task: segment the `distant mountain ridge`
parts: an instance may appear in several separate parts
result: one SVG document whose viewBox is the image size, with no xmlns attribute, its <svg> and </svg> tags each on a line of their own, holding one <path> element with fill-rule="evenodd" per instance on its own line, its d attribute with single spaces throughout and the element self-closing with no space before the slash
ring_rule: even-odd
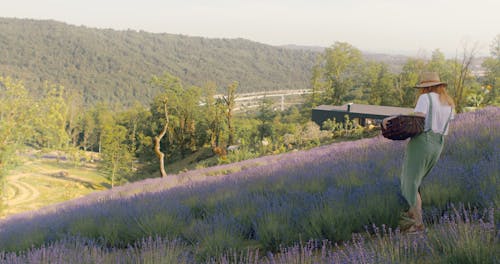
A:
<svg viewBox="0 0 500 264">
<path fill-rule="evenodd" d="M 0 18 L 0 75 L 21 79 L 32 92 L 36 93 L 46 83 L 63 85 L 66 89 L 81 92 L 87 105 L 101 101 L 129 105 L 136 101 L 147 104 L 159 91 L 149 84 L 152 76 L 168 72 L 180 78 L 185 85 L 202 86 L 211 80 L 216 83 L 221 93 L 233 81 L 239 81 L 239 93 L 309 88 L 312 68 L 318 55 L 324 51 L 325 47 L 293 45 L 273 46 L 244 39 L 219 39 L 130 30 L 120 31 L 109 29 L 96 29 L 83 26 L 75 26 L 51 20 L 42 20 L 7 18 Z M 386 63 L 393 72 L 400 71 L 407 58 L 406 56 L 369 53 L 363 52 L 365 59 Z"/>
<path fill-rule="evenodd" d="M 147 103 L 159 92 L 149 85 L 152 75 L 160 75 L 165 71 L 181 78 L 185 85 L 203 86 L 207 81 L 215 81 L 220 90 L 234 81 L 240 82 L 239 92 L 269 91 L 284 89 L 301 89 L 309 87 L 310 71 L 319 52 L 299 49 L 295 50 L 258 43 L 243 39 L 214 39 L 168 34 L 157 34 L 134 30 L 120 31 L 108 29 L 94 29 L 81 26 L 74 26 L 55 21 L 7 18 L 0 18 L 0 75 L 9 76 L 23 80 L 28 88 L 35 92 L 47 81 L 52 84 L 60 84 L 71 90 L 81 91 L 86 102 L 91 104 L 97 101 L 130 104 L 135 101 Z"/>
</svg>

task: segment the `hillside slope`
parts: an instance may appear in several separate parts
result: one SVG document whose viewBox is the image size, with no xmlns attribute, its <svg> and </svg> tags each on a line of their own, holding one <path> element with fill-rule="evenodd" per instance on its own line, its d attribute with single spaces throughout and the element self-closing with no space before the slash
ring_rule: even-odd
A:
<svg viewBox="0 0 500 264">
<path fill-rule="evenodd" d="M 0 75 L 8 75 L 24 80 L 29 88 L 36 90 L 46 82 L 64 85 L 68 89 L 74 89 L 83 93 L 87 103 L 99 101 L 130 103 L 134 101 L 148 102 L 158 92 L 148 85 L 152 75 L 159 75 L 166 71 L 180 78 L 188 84 L 201 86 L 208 81 L 215 81 L 221 89 L 236 80 L 240 83 L 239 92 L 246 92 L 288 89 L 300 89 L 307 88 L 310 77 L 310 70 L 318 53 L 313 51 L 295 50 L 262 44 L 243 39 L 213 39 L 167 34 L 155 34 L 142 31 L 117 31 L 109 29 L 94 29 L 81 26 L 74 26 L 58 22 L 22 19 L 0 18 Z"/>
<path fill-rule="evenodd" d="M 351 238 L 353 232 L 361 232 L 367 224 L 396 228 L 401 206 L 398 196 L 400 171 L 405 142 L 393 142 L 380 137 L 339 143 L 307 150 L 256 159 L 216 168 L 208 168 L 161 179 L 152 179 L 93 194 L 34 212 L 19 214 L 0 220 L 0 247 L 7 252 L 37 247 L 73 236 L 94 239 L 99 247 L 123 248 L 149 237 L 177 239 L 187 244 L 184 251 L 202 259 L 223 254 L 229 251 L 240 252 L 248 247 L 275 252 L 282 246 L 289 246 L 304 239 L 327 240 L 334 242 L 345 241 Z M 460 114 L 453 120 L 440 161 L 423 183 L 422 194 L 427 223 L 432 224 L 452 202 L 495 208 L 500 204 L 500 185 L 498 181 L 500 169 L 500 123 L 491 121 L 500 114 L 500 108 L 491 107 L 476 112 Z M 492 211 L 485 214 L 490 225 L 498 221 L 499 216 Z M 495 249 L 489 237 L 484 246 L 493 253 Z M 422 252 L 430 258 L 436 250 Z M 223 177 L 212 177 L 213 173 L 227 175 Z"/>
</svg>

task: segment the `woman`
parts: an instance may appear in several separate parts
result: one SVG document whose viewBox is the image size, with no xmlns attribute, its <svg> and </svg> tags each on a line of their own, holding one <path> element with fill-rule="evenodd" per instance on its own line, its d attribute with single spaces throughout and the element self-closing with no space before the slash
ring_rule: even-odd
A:
<svg viewBox="0 0 500 264">
<path fill-rule="evenodd" d="M 408 204 L 409 208 L 402 216 L 400 223 L 401 231 L 411 233 L 424 231 L 425 229 L 422 217 L 422 202 L 419 189 L 422 179 L 426 177 L 438 161 L 444 145 L 444 136 L 448 134 L 448 126 L 449 122 L 454 116 L 453 111 L 454 103 L 451 97 L 447 94 L 446 90 L 447 84 L 440 81 L 438 74 L 433 72 L 428 72 L 422 74 L 419 84 L 414 88 L 418 88 L 420 92 L 414 112 L 417 115 L 425 116 L 425 125 L 424 132 L 419 135 L 414 137 L 408 142 L 405 153 L 402 171 L 400 177 L 402 194 Z M 385 124 L 389 118 L 385 118 L 383 123 Z"/>
</svg>

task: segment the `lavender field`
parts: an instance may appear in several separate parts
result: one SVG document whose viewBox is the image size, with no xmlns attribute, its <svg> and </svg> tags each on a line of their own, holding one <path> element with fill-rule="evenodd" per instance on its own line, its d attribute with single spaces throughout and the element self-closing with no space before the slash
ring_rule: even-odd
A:
<svg viewBox="0 0 500 264">
<path fill-rule="evenodd" d="M 225 166 L 219 169 L 229 173 L 224 176 L 209 176 L 211 171 L 203 170 L 190 172 L 170 178 L 144 181 L 37 211 L 13 216 L 0 221 L 0 263 L 73 263 L 77 262 L 90 263 L 369 263 L 498 263 L 500 258 L 499 230 L 500 216 L 500 108 L 489 107 L 480 111 L 458 115 L 452 124 L 440 162 L 423 183 L 422 193 L 426 222 L 430 228 L 426 234 L 415 236 L 402 235 L 397 228 L 398 212 L 402 205 L 399 195 L 399 175 L 405 142 L 392 142 L 381 137 L 334 144 L 309 150 L 268 157 Z M 184 184 L 174 186 L 171 179 L 187 179 Z"/>
</svg>

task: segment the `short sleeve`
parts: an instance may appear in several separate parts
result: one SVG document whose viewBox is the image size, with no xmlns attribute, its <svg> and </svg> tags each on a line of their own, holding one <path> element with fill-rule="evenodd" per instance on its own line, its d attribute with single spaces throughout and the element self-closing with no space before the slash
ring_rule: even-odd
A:
<svg viewBox="0 0 500 264">
<path fill-rule="evenodd" d="M 414 112 L 418 112 L 422 113 L 427 114 L 429 102 L 429 100 L 427 96 L 420 95 L 417 101 L 416 108 L 415 106 Z"/>
</svg>

